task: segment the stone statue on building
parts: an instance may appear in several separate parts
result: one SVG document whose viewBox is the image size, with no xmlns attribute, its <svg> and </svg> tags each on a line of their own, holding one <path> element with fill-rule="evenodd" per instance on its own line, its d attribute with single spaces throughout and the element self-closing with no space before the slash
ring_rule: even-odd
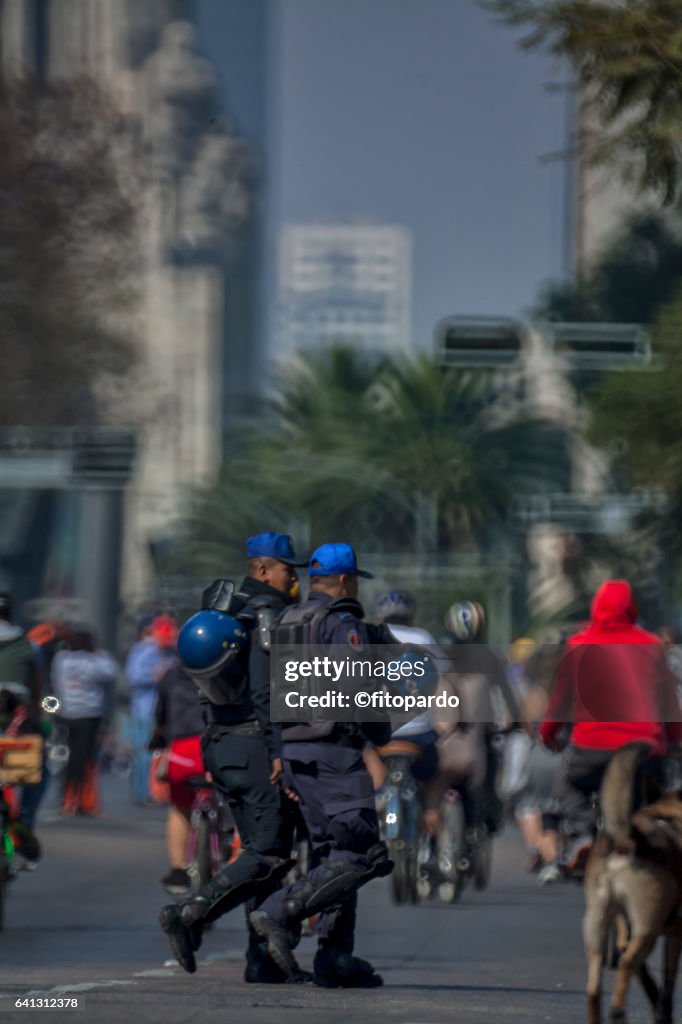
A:
<svg viewBox="0 0 682 1024">
<path fill-rule="evenodd" d="M 253 187 L 253 160 L 247 147 L 238 137 L 221 131 L 207 134 L 201 139 L 196 157 L 183 179 L 180 196 L 179 243 L 186 250 L 225 258 L 229 256 L 230 241 L 248 220 L 251 208 Z"/>
<path fill-rule="evenodd" d="M 210 62 L 199 54 L 195 27 L 188 21 L 173 21 L 162 30 L 158 48 L 148 57 L 143 66 L 144 98 L 143 120 L 146 138 L 151 150 L 151 166 L 154 173 L 175 178 L 185 171 L 194 158 L 201 139 L 208 130 L 219 108 L 216 75 Z"/>
</svg>

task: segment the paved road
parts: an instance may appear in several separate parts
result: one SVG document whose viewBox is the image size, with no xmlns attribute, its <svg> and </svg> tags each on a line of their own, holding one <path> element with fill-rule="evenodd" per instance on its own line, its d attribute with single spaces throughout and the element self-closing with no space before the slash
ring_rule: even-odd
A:
<svg viewBox="0 0 682 1024">
<path fill-rule="evenodd" d="M 357 951 L 372 960 L 384 976 L 385 988 L 368 992 L 343 992 L 304 987 L 246 985 L 242 982 L 244 929 L 240 911 L 222 920 L 203 943 L 196 975 L 186 975 L 169 956 L 166 938 L 156 925 L 156 912 L 164 897 L 157 880 L 165 869 L 162 809 L 130 809 L 123 782 L 105 779 L 106 818 L 95 822 L 78 819 L 62 821 L 48 811 L 39 829 L 46 850 L 38 872 L 23 874 L 12 884 L 5 932 L 0 934 L 0 1006 L 0 1024 L 26 1020 L 26 1011 L 11 1010 L 15 999 L 26 995 L 65 994 L 80 999 L 83 1013 L 40 1011 L 43 1018 L 102 1024 L 232 1024 L 352 1024 L 379 1020 L 393 1024 L 515 1024 L 520 1021 L 571 1024 L 583 1021 L 584 966 L 580 941 L 581 889 L 564 885 L 541 891 L 521 869 L 523 853 L 513 830 L 497 842 L 492 887 L 485 893 L 466 892 L 457 907 L 396 908 L 391 904 L 386 880 L 374 881 L 362 891 Z M 640 995 L 635 992 L 629 1023 L 651 1020 Z M 311 964 L 315 940 L 304 939 L 299 952 L 303 967 Z"/>
</svg>

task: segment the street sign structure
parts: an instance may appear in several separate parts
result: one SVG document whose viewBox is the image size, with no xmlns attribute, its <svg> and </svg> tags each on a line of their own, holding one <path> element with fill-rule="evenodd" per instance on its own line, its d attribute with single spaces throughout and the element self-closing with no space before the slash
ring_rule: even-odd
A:
<svg viewBox="0 0 682 1024">
<path fill-rule="evenodd" d="M 638 369 L 649 366 L 655 368 L 649 334 L 638 324 L 540 322 L 529 324 L 515 318 L 451 316 L 440 321 L 435 328 L 434 339 L 436 358 L 445 366 L 499 369 L 512 369 L 520 367 L 529 351 L 531 334 L 547 354 L 554 354 L 565 366 L 568 371 L 577 370 L 600 371 Z"/>
<path fill-rule="evenodd" d="M 539 332 L 554 353 L 565 358 L 570 368 L 599 371 L 634 369 L 652 365 L 651 341 L 649 335 L 639 324 L 582 323 L 549 323 L 538 325 Z"/>
<path fill-rule="evenodd" d="M 17 427 L 0 430 L 0 488 L 23 489 L 91 489 L 120 490 L 127 482 L 132 472 L 135 450 L 135 434 L 128 430 L 103 428 L 63 428 L 51 430 Z"/>
<path fill-rule="evenodd" d="M 17 427 L 0 430 L 0 492 L 5 492 L 5 514 L 0 520 L 0 550 L 12 551 L 12 558 L 5 558 L 2 569 L 10 576 L 10 585 L 27 598 L 35 600 L 50 597 L 50 559 L 57 559 L 64 574 L 57 586 L 61 608 L 83 608 L 81 616 L 94 625 L 99 636 L 108 647 L 115 644 L 119 611 L 120 555 L 123 526 L 123 492 L 133 470 L 135 450 L 135 434 L 129 430 L 102 428 L 64 428 L 51 430 Z M 36 507 L 44 500 L 38 492 L 51 492 L 53 514 L 38 528 L 36 519 L 30 522 L 31 536 L 19 530 L 11 510 L 26 497 Z M 47 561 L 35 554 L 47 546 Z"/>
<path fill-rule="evenodd" d="M 660 516 L 667 510 L 667 498 L 662 491 L 637 491 L 627 494 L 610 494 L 578 495 L 567 493 L 542 494 L 519 497 L 511 510 L 510 521 L 516 528 L 524 531 L 535 525 L 542 524 L 555 525 L 573 533 L 621 534 L 628 529 L 633 518 L 646 510 Z"/>
<path fill-rule="evenodd" d="M 522 357 L 526 330 L 521 322 L 512 318 L 451 316 L 440 321 L 435 330 L 435 344 L 437 357 L 444 365 L 453 366 L 486 368 L 511 367 L 519 365 Z"/>
</svg>

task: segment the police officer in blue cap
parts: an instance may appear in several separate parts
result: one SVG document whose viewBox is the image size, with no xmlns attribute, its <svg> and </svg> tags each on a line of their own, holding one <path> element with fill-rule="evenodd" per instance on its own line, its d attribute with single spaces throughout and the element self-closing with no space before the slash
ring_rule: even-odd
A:
<svg viewBox="0 0 682 1024">
<path fill-rule="evenodd" d="M 269 954 L 293 982 L 301 975 L 293 951 L 301 921 L 315 914 L 321 914 L 317 927 L 319 944 L 314 963 L 314 981 L 324 987 L 376 987 L 383 982 L 370 963 L 353 955 L 357 890 L 371 879 L 389 874 L 392 867 L 385 845 L 380 839 L 372 781 L 362 759 L 362 751 L 367 739 L 380 745 L 390 738 L 390 723 L 341 723 L 315 722 L 282 727 L 284 781 L 296 792 L 311 841 L 313 866 L 307 877 L 273 894 L 249 918 L 255 930 L 268 941 Z M 324 649 L 332 646 L 352 659 L 367 653 L 369 639 L 358 598 L 358 578 L 372 575 L 358 568 L 355 552 L 347 543 L 324 544 L 313 553 L 309 569 L 311 588 L 307 602 L 284 612 L 273 634 L 274 642 L 318 644 Z"/>
<path fill-rule="evenodd" d="M 297 585 L 296 567 L 307 563 L 296 559 L 290 536 L 269 531 L 247 539 L 248 572 L 236 594 L 230 581 L 218 580 L 204 593 L 203 610 L 187 622 L 180 634 L 178 649 L 183 667 L 199 686 L 206 713 L 207 729 L 202 742 L 204 766 L 212 774 L 214 786 L 233 812 L 242 842 L 242 853 L 233 863 L 223 866 L 220 872 L 196 894 L 162 909 L 158 918 L 180 965 L 191 974 L 196 970 L 196 955 L 205 925 L 245 902 L 248 912 L 277 887 L 290 866 L 291 832 L 287 818 L 288 801 L 280 788 L 281 760 L 280 728 L 270 722 L 270 680 L 269 657 L 270 628 L 275 618 L 295 600 L 292 595 Z M 245 980 L 249 982 L 287 982 L 288 976 L 273 963 L 262 940 L 250 928 Z"/>
</svg>

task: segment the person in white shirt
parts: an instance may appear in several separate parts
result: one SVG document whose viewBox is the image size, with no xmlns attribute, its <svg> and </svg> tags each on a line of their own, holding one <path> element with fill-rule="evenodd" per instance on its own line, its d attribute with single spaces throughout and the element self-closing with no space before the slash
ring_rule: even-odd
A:
<svg viewBox="0 0 682 1024">
<path fill-rule="evenodd" d="M 69 739 L 69 759 L 66 767 L 61 809 L 65 815 L 83 814 L 96 817 L 100 812 L 97 778 L 96 761 L 103 725 L 110 716 L 117 675 L 117 665 L 111 654 L 96 649 L 93 633 L 89 628 L 78 626 L 70 632 L 65 649 L 58 651 L 53 660 L 51 673 L 54 692 L 60 703 L 60 716 L 67 726 Z"/>
</svg>

